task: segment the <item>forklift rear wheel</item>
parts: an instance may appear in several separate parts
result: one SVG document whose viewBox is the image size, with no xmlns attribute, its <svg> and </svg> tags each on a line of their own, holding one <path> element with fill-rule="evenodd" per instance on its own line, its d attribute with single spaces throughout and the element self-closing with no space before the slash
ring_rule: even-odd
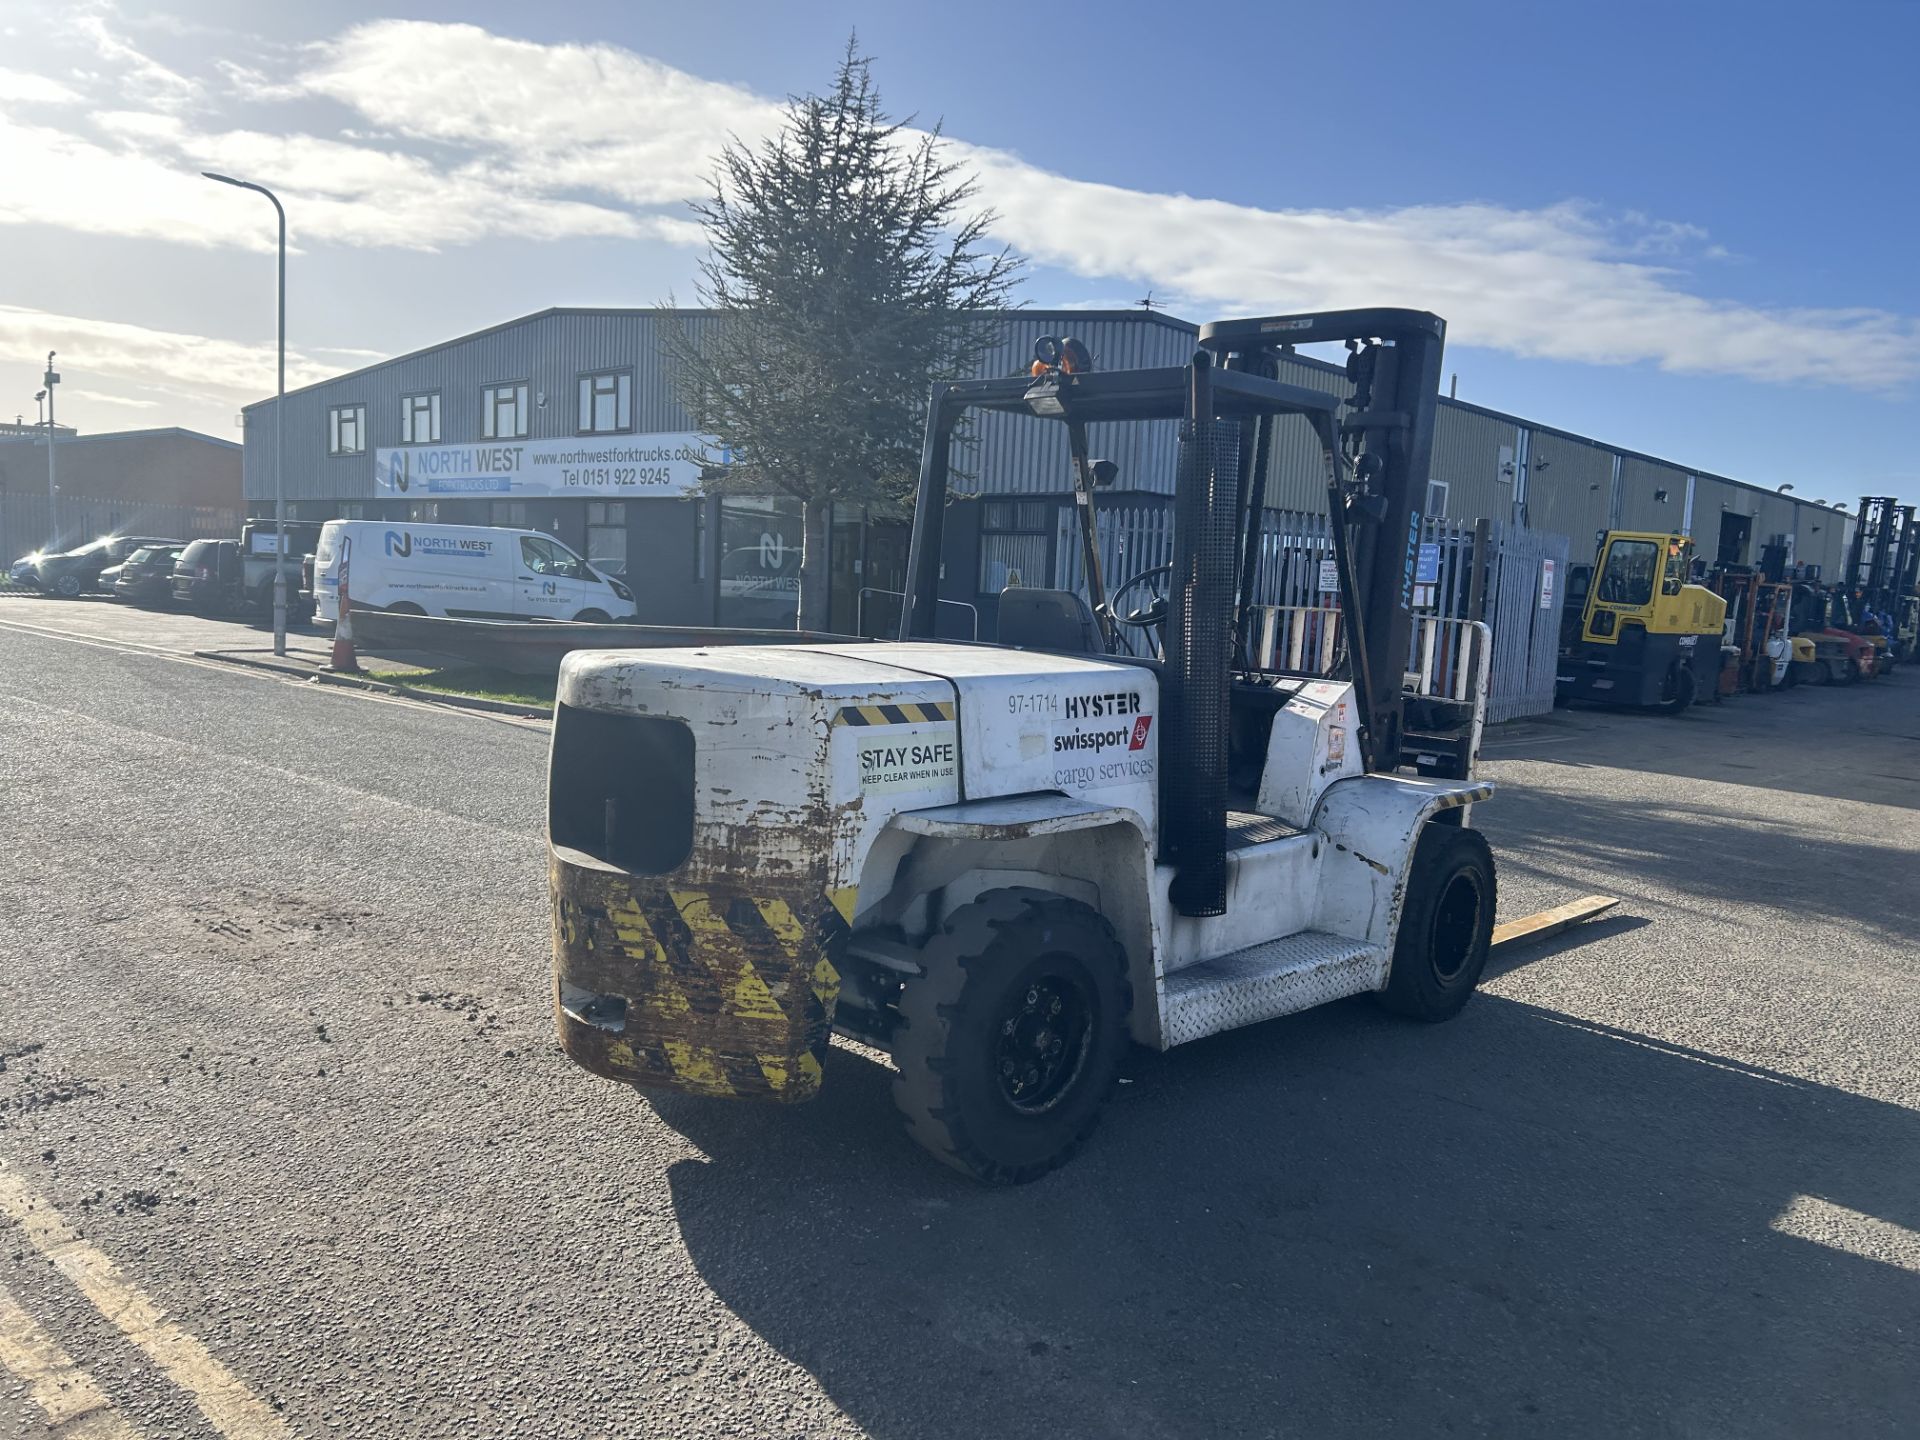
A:
<svg viewBox="0 0 1920 1440">
<path fill-rule="evenodd" d="M 1495 868 L 1489 844 L 1477 830 L 1429 822 L 1422 828 L 1414 855 L 1387 987 L 1376 994 L 1381 1005 L 1397 1014 L 1430 1022 L 1452 1018 L 1464 1005 L 1478 983 L 1489 954 L 1496 898 Z"/>
<path fill-rule="evenodd" d="M 1694 704 L 1697 693 L 1697 684 L 1691 665 L 1679 664 L 1669 675 L 1664 698 L 1658 708 L 1664 714 L 1681 714 Z"/>
<path fill-rule="evenodd" d="M 893 1051 L 899 1071 L 893 1094 L 910 1136 L 946 1164 L 985 1183 L 1011 1185 L 1032 1181 L 1069 1159 L 1091 1134 L 1116 1080 L 1128 1042 L 1127 1018 L 1131 1002 L 1124 950 L 1106 920 L 1086 905 L 1040 890 L 1008 887 L 964 905 L 921 950 L 925 974 L 907 981 L 898 1005 L 902 1020 Z"/>
</svg>

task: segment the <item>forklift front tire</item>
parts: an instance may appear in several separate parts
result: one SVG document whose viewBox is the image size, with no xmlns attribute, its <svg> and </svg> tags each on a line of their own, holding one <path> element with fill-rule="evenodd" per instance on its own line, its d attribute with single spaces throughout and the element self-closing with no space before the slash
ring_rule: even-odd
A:
<svg viewBox="0 0 1920 1440">
<path fill-rule="evenodd" d="M 1666 690 L 1666 697 L 1658 707 L 1663 714 L 1677 715 L 1683 713 L 1694 704 L 1697 696 L 1697 684 L 1692 667 L 1683 663 L 1676 665 L 1669 675 Z"/>
<path fill-rule="evenodd" d="M 896 1033 L 894 1098 L 911 1137 L 947 1165 L 989 1185 L 1029 1183 L 1069 1159 L 1089 1137 L 1112 1090 L 1129 1042 L 1127 1018 L 1132 1003 L 1124 950 L 1105 918 L 1086 905 L 1041 890 L 1009 886 L 959 908 L 920 951 L 925 973 L 906 982 L 899 1003 L 902 1024 Z"/>
<path fill-rule="evenodd" d="M 1476 829 L 1430 823 L 1423 826 L 1415 850 L 1387 985 L 1375 995 L 1382 1007 L 1406 1017 L 1432 1022 L 1451 1018 L 1463 1007 L 1478 983 L 1489 955 L 1496 899 L 1495 869 L 1490 845 Z"/>
</svg>

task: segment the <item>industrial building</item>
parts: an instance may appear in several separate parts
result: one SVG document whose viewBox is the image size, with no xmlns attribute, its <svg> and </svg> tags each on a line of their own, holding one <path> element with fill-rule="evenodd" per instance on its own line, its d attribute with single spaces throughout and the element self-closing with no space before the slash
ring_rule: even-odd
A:
<svg viewBox="0 0 1920 1440">
<path fill-rule="evenodd" d="M 111 532 L 166 535 L 184 538 L 237 533 L 242 506 L 242 446 L 235 442 L 176 427 L 84 434 L 62 425 L 53 430 L 55 503 L 50 503 L 47 426 L 24 421 L 0 426 L 0 553 L 9 559 L 29 548 L 80 543 Z"/>
<path fill-rule="evenodd" d="M 361 518 L 529 526 L 549 531 L 634 588 L 641 613 L 658 624 L 791 625 L 800 535 L 799 502 L 783 497 L 700 495 L 702 443 L 674 398 L 662 327 L 720 323 L 710 312 L 556 307 L 292 392 L 285 399 L 285 488 L 289 519 Z M 1441 400 L 1426 512 L 1455 520 L 1487 517 L 1565 534 L 1580 557 L 1606 527 L 1690 532 L 1705 557 L 1752 563 L 1770 541 L 1785 546 L 1792 562 L 1833 574 L 1841 568 L 1850 518 L 1839 510 L 1464 402 Z M 967 460 L 969 498 L 956 503 L 945 528 L 945 595 L 988 614 L 1006 583 L 1052 584 L 1073 571 L 1069 467 L 1060 429 L 989 415 L 977 426 Z M 1183 364 L 1193 351 L 1196 326 L 1158 311 L 1021 311 L 1005 313 L 983 374 L 1024 371 L 1036 336 L 1070 334 L 1084 341 L 1104 369 Z M 871 628 L 904 577 L 907 517 L 843 506 L 832 531 L 833 626 Z M 1174 475 L 1172 425 L 1094 426 L 1093 452 L 1118 463 L 1114 500 L 1147 511 L 1168 503 Z M 1276 445 L 1266 496 L 1272 508 L 1313 510 L 1325 504 L 1322 465 L 1305 432 Z M 245 409 L 244 488 L 249 514 L 272 513 L 276 400 Z M 1344 392 L 1340 369 L 1300 355 L 1284 361 L 1283 380 Z"/>
</svg>

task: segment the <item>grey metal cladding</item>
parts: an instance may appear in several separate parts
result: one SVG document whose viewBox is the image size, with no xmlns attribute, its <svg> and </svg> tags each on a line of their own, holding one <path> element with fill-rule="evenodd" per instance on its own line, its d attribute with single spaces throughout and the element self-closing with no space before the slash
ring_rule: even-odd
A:
<svg viewBox="0 0 1920 1440">
<path fill-rule="evenodd" d="M 1545 430 L 1531 430 L 1528 442 L 1527 517 L 1532 527 L 1568 536 L 1570 558 L 1577 563 L 1592 558 L 1597 533 L 1608 526 L 1613 500 L 1614 452 L 1588 441 Z M 1506 512 L 1497 510 L 1485 512 L 1499 517 Z M 1504 487 L 1511 501 L 1512 484 Z"/>
<path fill-rule="evenodd" d="M 1184 365 L 1193 355 L 1198 328 L 1166 317 L 1139 312 L 1017 311 L 1000 320 L 1001 337 L 984 358 L 980 371 L 987 376 L 1025 374 L 1033 360 L 1033 341 L 1042 336 L 1074 336 L 1090 349 L 1098 369 L 1113 370 Z M 969 476 L 955 488 L 986 494 L 1059 494 L 1072 489 L 1070 462 L 1064 428 L 1016 416 L 982 415 L 974 421 L 969 442 L 956 455 L 956 463 Z M 1089 428 L 1089 448 L 1096 457 L 1114 460 L 1119 468 L 1117 489 L 1172 494 L 1178 425 L 1171 421 L 1097 425 Z"/>
<path fill-rule="evenodd" d="M 668 312 L 649 309 L 553 309 L 532 314 L 290 393 L 286 402 L 286 495 L 292 501 L 358 499 L 373 496 L 373 450 L 400 444 L 400 400 L 404 395 L 437 390 L 442 396 L 442 444 L 479 442 L 482 386 L 525 380 L 533 398 L 532 437 L 559 438 L 576 434 L 578 376 L 598 369 L 631 368 L 635 377 L 633 420 L 637 432 L 689 429 L 672 396 L 660 335 Z M 1530 477 L 1529 518 L 1534 526 L 1569 535 L 1579 556 L 1612 510 L 1612 460 L 1621 456 L 1619 523 L 1630 528 L 1680 528 L 1687 469 L 1483 407 L 1441 399 L 1431 477 L 1448 482 L 1450 517 L 1510 516 L 1513 487 L 1498 475 L 1498 451 L 1525 427 L 1535 458 L 1549 462 Z M 1023 373 L 1038 335 L 1071 335 L 1085 342 L 1103 370 L 1180 365 L 1192 356 L 1197 327 L 1161 312 L 1038 310 L 1008 311 L 992 322 L 1001 332 L 980 370 L 987 375 Z M 957 461 L 969 477 L 955 487 L 987 494 L 1063 495 L 1072 487 L 1062 429 L 1009 416 L 982 416 Z M 1702 535 L 1722 508 L 1755 515 L 1756 536 L 1795 532 L 1798 558 L 1839 564 L 1850 518 L 1743 482 L 1701 474 L 1695 506 L 1695 532 Z M 1095 426 L 1089 438 L 1094 454 L 1118 463 L 1120 489 L 1170 494 L 1177 440 L 1173 423 Z M 1326 478 L 1317 446 L 1304 424 L 1280 425 L 1265 487 L 1267 504 L 1281 508 L 1318 508 Z M 256 504 L 272 496 L 272 398 L 245 408 L 244 495 Z M 327 409 L 351 402 L 368 406 L 368 450 L 358 456 L 327 455 Z M 1281 357 L 1280 379 L 1342 395 L 1349 389 L 1342 367 L 1303 356 Z M 710 311 L 674 312 L 692 329 L 724 322 Z M 1657 487 L 1670 491 L 1666 504 L 1652 501 Z"/>
<path fill-rule="evenodd" d="M 556 310 L 541 313 L 290 393 L 287 398 L 286 493 L 288 500 L 365 498 L 373 495 L 373 450 L 401 444 L 400 400 L 405 395 L 437 390 L 442 396 L 442 444 L 479 442 L 481 390 L 496 383 L 525 381 L 530 387 L 532 438 L 563 438 L 577 434 L 577 379 L 585 372 L 626 367 L 634 372 L 633 420 L 639 432 L 689 429 L 686 416 L 671 396 L 657 312 Z M 271 497 L 272 418 L 275 401 L 267 400 L 247 409 L 246 497 L 255 501 Z M 364 402 L 368 411 L 368 449 L 360 455 L 331 457 L 326 454 L 327 415 L 331 406 Z M 712 322 L 711 317 L 697 311 L 681 317 L 692 329 Z"/>
</svg>

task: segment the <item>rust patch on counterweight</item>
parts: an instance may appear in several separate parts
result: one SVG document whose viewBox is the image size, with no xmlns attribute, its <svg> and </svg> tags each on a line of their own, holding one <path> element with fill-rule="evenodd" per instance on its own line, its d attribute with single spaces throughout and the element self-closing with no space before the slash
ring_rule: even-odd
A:
<svg viewBox="0 0 1920 1440">
<path fill-rule="evenodd" d="M 741 882 L 695 885 L 679 876 L 647 877 L 576 863 L 555 853 L 550 863 L 556 984 L 556 1017 L 561 1043 L 573 1060 L 595 1073 L 651 1088 L 792 1102 L 811 1098 L 819 1086 L 840 984 L 833 956 L 847 923 L 817 885 L 788 873 L 743 866 Z M 595 1008 L 584 1018 L 568 1009 L 568 993 L 595 997 Z"/>
</svg>

